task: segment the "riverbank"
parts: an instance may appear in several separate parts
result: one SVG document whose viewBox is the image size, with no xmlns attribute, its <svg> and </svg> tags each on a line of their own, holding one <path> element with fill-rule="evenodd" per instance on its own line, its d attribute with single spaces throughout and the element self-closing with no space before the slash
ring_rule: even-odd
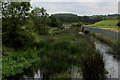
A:
<svg viewBox="0 0 120 80">
<path fill-rule="evenodd" d="M 110 46 L 110 48 L 111 46 L 113 50 L 112 54 L 120 55 L 119 49 L 120 51 L 119 44 L 120 42 L 117 40 L 112 39 L 108 37 L 101 34 L 96 33 L 92 31 L 90 31 L 90 34 L 95 38 L 99 40 L 99 41 L 104 43 Z"/>
</svg>

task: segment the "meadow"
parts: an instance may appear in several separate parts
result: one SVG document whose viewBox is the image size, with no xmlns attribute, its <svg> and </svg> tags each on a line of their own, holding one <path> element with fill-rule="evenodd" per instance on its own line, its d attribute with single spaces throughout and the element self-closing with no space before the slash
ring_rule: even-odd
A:
<svg viewBox="0 0 120 80">
<path fill-rule="evenodd" d="M 113 31 L 118 32 L 119 30 L 117 26 L 118 20 L 105 20 L 97 22 L 95 24 L 91 25 L 86 25 L 89 27 L 99 28 L 102 29 L 109 30 Z"/>
</svg>

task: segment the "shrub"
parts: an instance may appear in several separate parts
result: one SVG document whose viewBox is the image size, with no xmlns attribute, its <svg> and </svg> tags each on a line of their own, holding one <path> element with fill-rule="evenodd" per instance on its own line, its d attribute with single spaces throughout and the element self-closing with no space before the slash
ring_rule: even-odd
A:
<svg viewBox="0 0 120 80">
<path fill-rule="evenodd" d="M 33 63 L 38 59 L 37 55 L 37 51 L 36 51 L 32 49 L 28 49 L 24 51 L 24 50 L 21 51 L 11 52 L 6 56 L 3 57 L 2 60 L 3 58 L 2 63 L 2 67 L 3 65 L 2 72 L 3 78 L 11 76 L 16 76 L 14 75 L 19 74 L 25 71 L 24 70 L 24 69 L 28 69 L 31 65 L 32 66 Z"/>
<path fill-rule="evenodd" d="M 26 47 L 30 47 L 35 43 L 36 39 L 37 37 L 38 39 L 38 34 L 36 37 L 36 34 L 31 32 L 23 31 L 15 31 L 15 32 L 8 34 L 7 33 L 4 37 L 3 35 L 3 44 L 5 44 L 7 46 L 15 48 L 15 49 L 20 48 Z"/>
</svg>

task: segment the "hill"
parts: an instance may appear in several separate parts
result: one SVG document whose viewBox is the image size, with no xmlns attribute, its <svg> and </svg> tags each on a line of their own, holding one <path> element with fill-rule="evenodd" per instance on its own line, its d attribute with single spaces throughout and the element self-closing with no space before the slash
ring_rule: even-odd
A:
<svg viewBox="0 0 120 80">
<path fill-rule="evenodd" d="M 117 25 L 118 21 L 119 20 L 104 20 L 102 21 L 94 23 L 96 24 L 90 25 L 88 26 L 92 27 L 115 27 Z"/>
<path fill-rule="evenodd" d="M 99 28 L 102 29 L 109 30 L 117 32 L 119 32 L 120 31 L 119 27 L 118 29 L 117 26 L 116 26 L 118 22 L 118 20 L 104 20 L 102 21 L 94 23 L 96 24 L 90 25 L 86 25 L 89 27 Z"/>
</svg>

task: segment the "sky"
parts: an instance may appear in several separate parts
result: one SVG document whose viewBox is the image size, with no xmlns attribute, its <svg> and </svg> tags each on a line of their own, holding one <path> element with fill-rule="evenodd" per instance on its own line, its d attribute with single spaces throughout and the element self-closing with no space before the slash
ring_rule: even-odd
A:
<svg viewBox="0 0 120 80">
<path fill-rule="evenodd" d="M 82 16 L 89 15 L 87 16 L 96 15 L 102 15 L 113 14 L 117 14 L 118 12 L 118 0 L 88 0 L 90 1 L 86 0 L 31 0 L 31 4 L 33 8 L 38 7 L 40 8 L 43 7 L 47 10 L 48 14 L 63 13 L 72 13 L 76 14 L 80 16 Z"/>
</svg>

